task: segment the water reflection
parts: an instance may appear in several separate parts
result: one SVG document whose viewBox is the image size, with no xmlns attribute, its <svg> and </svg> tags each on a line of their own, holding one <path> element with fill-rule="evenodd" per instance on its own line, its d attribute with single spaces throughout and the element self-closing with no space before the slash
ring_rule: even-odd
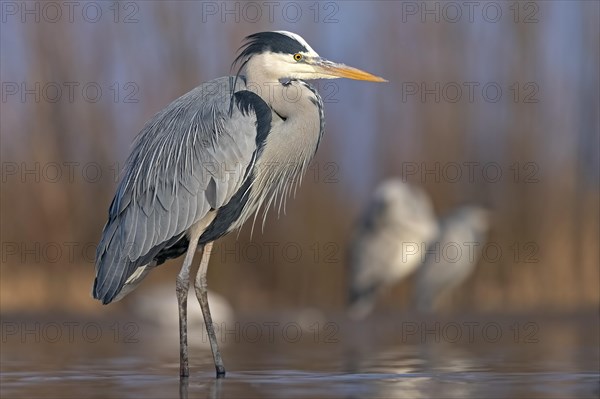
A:
<svg viewBox="0 0 600 399">
<path fill-rule="evenodd" d="M 283 340 L 250 342 L 231 336 L 223 354 L 229 371 L 225 379 L 216 380 L 209 349 L 195 348 L 190 360 L 191 376 L 181 381 L 178 376 L 178 352 L 166 353 L 154 339 L 145 342 L 145 327 L 140 325 L 139 342 L 115 342 L 112 335 L 93 342 L 65 337 L 53 343 L 47 342 L 49 330 L 43 333 L 43 321 L 37 336 L 29 323 L 25 332 L 11 333 L 12 322 L 20 328 L 26 320 L 3 317 L 0 386 L 0 397 L 52 397 L 185 398 L 288 397 L 292 398 L 437 397 L 593 397 L 598 395 L 598 326 L 596 316 L 538 318 L 495 316 L 421 320 L 408 315 L 376 315 L 361 323 L 329 317 L 340 329 L 334 339 L 327 343 L 307 331 L 306 339 L 293 342 Z M 487 340 L 477 331 L 470 341 L 468 334 L 458 339 L 442 326 L 477 323 L 481 326 L 495 322 L 504 332 L 499 339 Z M 521 333 L 527 321 L 538 324 L 537 341 L 530 341 Z M 284 320 L 280 317 L 252 318 L 252 322 L 259 325 L 268 320 Z M 407 334 L 414 325 L 425 330 Z M 518 336 L 511 329 L 521 325 Z M 98 321 L 100 328 L 106 328 L 104 322 Z"/>
</svg>

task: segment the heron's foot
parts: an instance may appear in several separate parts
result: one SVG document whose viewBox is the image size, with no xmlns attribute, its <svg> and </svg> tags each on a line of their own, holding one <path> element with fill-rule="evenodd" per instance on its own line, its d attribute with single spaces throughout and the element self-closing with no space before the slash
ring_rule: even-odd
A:
<svg viewBox="0 0 600 399">
<path fill-rule="evenodd" d="M 217 379 L 224 378 L 226 373 L 224 366 L 216 366 L 216 377 Z"/>
</svg>

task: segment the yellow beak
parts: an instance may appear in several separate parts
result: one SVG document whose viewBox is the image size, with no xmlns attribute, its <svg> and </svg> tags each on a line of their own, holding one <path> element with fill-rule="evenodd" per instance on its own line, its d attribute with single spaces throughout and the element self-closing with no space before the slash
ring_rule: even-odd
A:
<svg viewBox="0 0 600 399">
<path fill-rule="evenodd" d="M 346 78 L 357 80 L 377 82 L 387 82 L 387 80 L 381 77 L 372 74 L 365 71 L 342 64 L 336 63 L 324 59 L 320 59 L 314 63 L 314 64 L 319 73 L 330 76 Z"/>
</svg>

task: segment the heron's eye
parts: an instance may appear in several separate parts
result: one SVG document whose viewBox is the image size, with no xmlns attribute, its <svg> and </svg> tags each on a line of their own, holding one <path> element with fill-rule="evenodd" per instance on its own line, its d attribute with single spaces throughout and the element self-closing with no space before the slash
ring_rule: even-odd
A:
<svg viewBox="0 0 600 399">
<path fill-rule="evenodd" d="M 303 55 L 299 53 L 297 53 L 293 55 L 294 60 L 297 61 L 301 61 L 303 59 Z"/>
</svg>

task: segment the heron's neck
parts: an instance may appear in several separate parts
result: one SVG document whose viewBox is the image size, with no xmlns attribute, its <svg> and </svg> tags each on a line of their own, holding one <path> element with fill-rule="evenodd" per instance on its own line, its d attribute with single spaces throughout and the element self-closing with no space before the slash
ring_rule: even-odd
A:
<svg viewBox="0 0 600 399">
<path fill-rule="evenodd" d="M 246 69 L 246 89 L 255 93 L 263 99 L 273 111 L 271 127 L 264 146 L 256 162 L 254 179 L 250 193 L 249 205 L 244 210 L 244 215 L 252 213 L 261 206 L 267 207 L 274 202 L 279 203 L 279 209 L 287 196 L 298 183 L 306 170 L 318 146 L 323 129 L 323 121 L 322 102 L 316 91 L 303 81 L 294 80 L 285 85 L 276 78 L 269 74 L 267 65 L 254 64 Z"/>
<path fill-rule="evenodd" d="M 285 119 L 293 118 L 298 115 L 306 118 L 306 112 L 314 108 L 314 104 L 310 100 L 316 96 L 311 91 L 298 84 L 284 84 L 280 81 L 278 76 L 274 75 L 265 60 L 261 56 L 256 56 L 249 61 L 246 70 L 246 88 L 259 96 L 280 116 Z"/>
<path fill-rule="evenodd" d="M 301 148 L 305 151 L 310 148 L 314 154 L 323 130 L 323 110 L 321 98 L 316 91 L 308 83 L 298 80 L 292 80 L 287 83 L 280 81 L 278 76 L 274 75 L 269 67 L 267 59 L 259 55 L 252 58 L 248 63 L 246 70 L 246 89 L 255 93 L 267 103 L 274 113 L 272 129 L 278 133 L 271 140 L 281 140 L 290 148 Z"/>
<path fill-rule="evenodd" d="M 277 115 L 283 120 L 282 123 L 286 128 L 281 133 L 294 134 L 302 133 L 312 139 L 319 140 L 323 124 L 322 101 L 316 90 L 306 82 L 298 80 L 292 80 L 287 83 L 276 80 L 263 80 L 251 75 L 247 77 L 247 90 L 253 91 L 262 98 Z"/>
</svg>

